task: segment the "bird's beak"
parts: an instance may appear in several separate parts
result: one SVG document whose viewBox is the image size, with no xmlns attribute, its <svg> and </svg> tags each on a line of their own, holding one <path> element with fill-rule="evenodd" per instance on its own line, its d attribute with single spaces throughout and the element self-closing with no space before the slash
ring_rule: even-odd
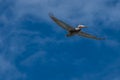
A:
<svg viewBox="0 0 120 80">
<path fill-rule="evenodd" d="M 78 28 L 87 28 L 87 26 L 81 26 Z"/>
<path fill-rule="evenodd" d="M 87 26 L 83 26 L 82 28 L 87 28 Z"/>
</svg>

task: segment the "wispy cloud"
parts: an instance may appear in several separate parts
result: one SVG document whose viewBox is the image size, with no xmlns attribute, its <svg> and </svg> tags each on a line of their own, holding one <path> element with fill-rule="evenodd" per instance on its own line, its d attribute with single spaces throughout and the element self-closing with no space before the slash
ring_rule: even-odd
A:
<svg viewBox="0 0 120 80">
<path fill-rule="evenodd" d="M 54 0 L 50 1 L 46 0 L 34 0 L 30 1 L 26 0 L 17 0 L 16 2 L 15 9 L 15 13 L 18 15 L 31 14 L 38 16 L 44 19 L 48 19 L 47 16 L 48 18 L 48 13 L 51 12 L 55 13 L 58 17 L 62 17 L 67 20 L 72 20 L 71 23 L 76 24 L 81 23 L 85 24 L 84 23 L 92 26 L 96 26 L 96 25 L 95 21 L 97 20 L 103 22 L 105 26 L 104 27 L 108 28 L 112 27 L 114 29 L 120 29 L 119 27 L 111 26 L 113 24 L 118 23 L 119 19 L 120 19 L 119 14 L 120 13 L 119 8 L 120 3 L 118 0 L 115 5 L 114 3 L 112 6 L 112 3 L 113 2 L 106 0 L 99 0 L 85 1 L 87 0 L 83 1 L 84 0 L 80 1 L 79 0 L 69 1 L 62 1 L 64 0 L 60 1 Z M 111 2 L 111 5 L 108 4 L 110 4 Z"/>
<path fill-rule="evenodd" d="M 119 74 L 120 76 L 120 67 L 119 69 L 120 65 L 119 63 L 120 59 L 118 57 L 114 62 L 110 64 L 102 70 L 100 72 L 94 73 L 84 73 L 81 77 L 81 74 L 79 78 L 79 76 L 75 77 L 72 77 L 71 80 L 119 80 L 120 79 Z"/>
<path fill-rule="evenodd" d="M 5 58 L 1 56 L 0 59 L 0 76 L 1 74 L 0 79 L 3 80 L 16 80 L 21 79 L 22 80 L 26 78 L 26 75 L 25 74 L 20 72 L 16 67 L 16 66 L 7 60 L 5 60 Z"/>
<path fill-rule="evenodd" d="M 54 0 L 51 1 L 47 0 L 30 0 L 32 1 L 26 0 L 10 0 L 12 1 L 6 0 L 0 0 L 1 7 L 0 12 L 0 52 L 1 50 L 0 59 L 0 79 L 3 80 L 10 80 L 25 79 L 26 77 L 25 73 L 23 73 L 19 70 L 15 64 L 15 61 L 18 56 L 22 55 L 22 53 L 28 49 L 26 49 L 27 47 L 26 46 L 31 44 L 36 43 L 41 46 L 44 45 L 52 43 L 60 44 L 62 43 L 73 42 L 78 39 L 73 38 L 75 40 L 71 39 L 70 41 L 66 40 L 58 39 L 54 37 L 45 37 L 43 38 L 39 36 L 40 33 L 36 31 L 37 32 L 34 32 L 20 28 L 19 23 L 24 15 L 29 14 L 31 14 L 38 17 L 43 20 L 48 21 L 49 21 L 48 17 L 48 13 L 51 12 L 55 13 L 55 15 L 64 20 L 69 22 L 71 24 L 75 25 L 79 23 L 82 23 L 90 26 L 94 28 L 97 26 L 102 29 L 107 28 L 112 29 L 116 31 L 120 31 L 120 28 L 118 27 L 120 18 L 119 16 L 120 10 L 120 4 L 119 0 L 114 6 L 111 1 L 111 5 L 109 5 L 110 0 L 95 0 L 89 1 L 85 0 L 79 1 L 81 0 L 74 0 L 69 1 L 61 0 L 62 1 Z M 46 58 L 47 53 L 43 51 L 40 51 L 36 53 L 27 58 L 21 62 L 23 66 L 25 64 L 30 65 L 36 61 L 37 60 L 41 60 L 39 61 L 44 62 L 48 61 Z M 120 45 L 119 41 L 117 40 L 107 40 L 104 44 L 114 47 L 119 47 Z M 88 78 L 89 78 L 93 79 L 95 75 L 88 75 L 90 74 L 83 76 L 83 80 L 88 80 Z M 111 79 L 115 80 L 119 79 L 118 75 L 120 74 L 117 72 L 112 73 L 114 74 L 112 78 Z M 77 65 L 78 64 L 82 62 L 84 60 L 76 60 L 78 61 L 73 61 L 73 64 Z M 111 71 L 109 75 L 106 74 L 106 78 L 103 78 L 103 80 L 107 79 L 111 80 L 108 78 L 112 75 Z M 59 59 L 54 58 L 48 59 L 55 62 Z M 73 80 L 78 80 L 82 78 L 80 78 L 73 78 Z M 36 35 L 32 38 L 31 35 Z M 104 74 L 103 72 L 103 74 L 99 74 L 99 76 Z M 85 78 L 88 77 L 87 79 Z"/>
<path fill-rule="evenodd" d="M 119 21 L 120 20 L 119 13 L 120 13 L 119 8 L 120 2 L 116 0 L 117 1 L 101 0 L 96 0 L 88 1 L 84 0 L 80 1 L 78 0 L 70 1 L 66 1 L 62 0 L 58 2 L 57 0 L 47 1 L 49 0 L 34 0 L 30 1 L 26 0 L 17 0 L 16 2 L 15 0 L 14 10 L 14 14 L 16 14 L 16 16 L 22 17 L 27 14 L 31 14 L 35 16 L 39 17 L 39 18 L 49 22 L 50 20 L 48 16 L 48 15 L 49 12 L 53 12 L 58 18 L 62 19 L 67 22 L 74 26 L 75 26 L 80 23 L 80 24 L 84 24 L 88 26 L 90 26 L 89 30 L 94 30 L 95 34 L 104 34 L 106 37 L 104 30 L 105 29 L 111 29 L 117 32 L 119 32 L 120 31 L 119 24 L 120 26 Z M 113 44 L 113 41 L 115 46 L 116 42 L 119 43 L 116 45 L 119 45 L 120 44 L 119 41 L 113 40 L 109 40 L 109 38 L 107 42 L 106 40 L 106 45 L 113 45 Z M 55 31 L 60 28 L 56 28 L 57 29 L 52 29 L 55 30 Z M 112 43 L 108 43 L 111 42 L 112 42 Z M 52 27 L 54 28 L 56 27 Z"/>
<path fill-rule="evenodd" d="M 120 75 L 120 68 L 119 67 L 120 67 L 119 62 L 120 61 L 119 57 L 118 59 L 116 59 L 116 61 L 108 66 L 103 72 L 103 73 L 100 74 L 100 76 L 102 77 L 102 80 L 108 80 L 109 79 L 109 80 L 119 80 L 120 78 L 119 75 Z M 103 77 L 102 76 L 103 76 Z"/>
<path fill-rule="evenodd" d="M 28 66 L 32 66 L 36 64 L 37 61 L 37 64 L 43 64 L 48 62 L 47 58 L 46 60 L 47 53 L 44 51 L 40 51 L 28 57 L 23 61 L 22 60 L 21 65 Z M 38 63 L 38 61 L 39 61 L 39 62 Z"/>
</svg>

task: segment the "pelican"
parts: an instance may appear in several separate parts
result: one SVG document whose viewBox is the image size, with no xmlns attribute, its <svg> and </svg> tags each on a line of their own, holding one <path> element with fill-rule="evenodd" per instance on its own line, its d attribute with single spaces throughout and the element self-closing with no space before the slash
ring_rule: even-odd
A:
<svg viewBox="0 0 120 80">
<path fill-rule="evenodd" d="M 60 20 L 56 18 L 53 14 L 49 14 L 50 18 L 57 24 L 64 29 L 68 31 L 66 32 L 68 32 L 66 36 L 69 37 L 76 35 L 84 37 L 93 39 L 98 40 L 104 40 L 104 38 L 100 38 L 95 36 L 82 31 L 83 28 L 87 28 L 87 26 L 81 25 L 79 25 L 75 28 Z"/>
</svg>

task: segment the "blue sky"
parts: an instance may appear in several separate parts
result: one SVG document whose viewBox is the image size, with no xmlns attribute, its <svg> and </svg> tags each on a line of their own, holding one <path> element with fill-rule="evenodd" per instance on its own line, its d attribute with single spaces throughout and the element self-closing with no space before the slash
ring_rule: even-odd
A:
<svg viewBox="0 0 120 80">
<path fill-rule="evenodd" d="M 0 80 L 120 80 L 120 35 L 119 37 L 120 31 L 120 1 L 118 0 L 62 0 L 58 1 L 58 0 L 6 0 L 0 0 Z M 83 24 L 89 27 L 83 30 L 85 31 L 98 36 L 107 38 L 103 41 L 98 41 L 84 38 L 76 36 L 69 38 L 66 37 L 66 31 L 61 28 L 57 25 L 49 18 L 48 13 L 51 12 L 58 18 L 62 20 L 75 27 L 79 24 Z"/>
</svg>

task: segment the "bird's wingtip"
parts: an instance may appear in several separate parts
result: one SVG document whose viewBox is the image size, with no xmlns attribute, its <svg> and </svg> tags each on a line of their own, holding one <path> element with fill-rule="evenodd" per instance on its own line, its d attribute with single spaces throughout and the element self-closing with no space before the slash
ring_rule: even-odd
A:
<svg viewBox="0 0 120 80">
<path fill-rule="evenodd" d="M 53 13 L 49 12 L 49 16 L 52 17 L 54 16 Z"/>
</svg>

